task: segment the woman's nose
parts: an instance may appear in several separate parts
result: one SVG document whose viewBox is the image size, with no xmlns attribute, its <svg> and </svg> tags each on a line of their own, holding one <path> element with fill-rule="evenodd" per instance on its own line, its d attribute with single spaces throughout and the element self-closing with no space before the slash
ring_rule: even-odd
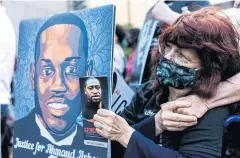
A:
<svg viewBox="0 0 240 158">
<path fill-rule="evenodd" d="M 167 51 L 169 52 L 165 53 L 164 57 L 168 59 L 169 60 L 174 60 L 174 55 L 175 57 L 174 52 L 175 51 L 170 50 L 172 51 Z"/>
</svg>

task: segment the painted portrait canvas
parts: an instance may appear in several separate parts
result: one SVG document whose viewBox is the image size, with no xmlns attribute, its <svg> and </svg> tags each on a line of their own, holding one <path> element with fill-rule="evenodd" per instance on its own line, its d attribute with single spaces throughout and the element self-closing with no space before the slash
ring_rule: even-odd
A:
<svg viewBox="0 0 240 158">
<path fill-rule="evenodd" d="M 16 75 L 16 88 L 15 95 L 16 97 L 14 131 L 13 158 L 28 158 L 32 157 L 41 158 L 83 158 L 87 157 L 96 158 L 106 158 L 109 150 L 108 148 L 109 144 L 107 140 L 105 146 L 90 145 L 84 142 L 83 115 L 81 92 L 82 94 L 81 85 L 83 84 L 79 78 L 89 76 L 105 76 L 106 80 L 106 85 L 111 85 L 111 75 L 114 27 L 115 23 L 115 7 L 111 5 L 101 7 L 66 13 L 58 14 L 42 18 L 25 20 L 21 22 L 19 30 L 18 61 L 18 71 Z M 109 93 L 106 100 L 109 102 L 111 97 Z M 110 86 L 107 86 L 108 91 L 111 91 Z"/>
</svg>

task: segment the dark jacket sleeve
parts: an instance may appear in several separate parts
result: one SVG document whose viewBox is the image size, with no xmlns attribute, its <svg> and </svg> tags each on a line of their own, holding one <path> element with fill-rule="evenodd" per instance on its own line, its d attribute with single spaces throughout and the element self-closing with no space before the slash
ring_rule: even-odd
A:
<svg viewBox="0 0 240 158">
<path fill-rule="evenodd" d="M 141 133 L 147 138 L 155 142 L 156 143 L 158 139 L 155 136 L 155 125 L 154 116 L 147 118 L 146 119 L 142 121 L 137 124 L 132 125 L 133 128 Z M 125 152 L 125 148 L 119 143 L 115 141 L 112 141 L 111 144 L 112 153 L 111 151 L 111 157 L 116 158 L 123 158 L 123 156 Z M 146 130 L 147 129 L 149 130 Z"/>
<path fill-rule="evenodd" d="M 140 129 L 141 133 L 137 131 L 134 132 L 131 137 L 124 156 L 126 158 L 146 158 L 144 157 L 153 158 L 176 158 L 174 157 L 181 158 L 220 158 L 221 152 L 222 140 L 223 128 L 223 124 L 225 120 L 229 113 L 227 107 L 219 107 L 221 108 L 216 108 L 209 111 L 204 117 L 200 119 L 197 125 L 187 129 L 183 133 L 180 143 L 179 150 L 175 151 L 156 144 L 152 138 L 154 135 L 150 133 L 155 133 L 155 127 L 153 122 L 155 122 L 154 117 L 150 117 L 146 122 L 142 122 L 133 128 Z M 145 123 L 152 124 L 147 126 Z M 144 124 L 146 128 L 143 128 Z"/>
<path fill-rule="evenodd" d="M 169 158 L 176 157 L 180 154 L 178 152 L 162 147 L 157 144 L 156 145 L 155 128 L 155 121 L 154 116 L 153 116 L 144 120 L 139 123 L 132 126 L 136 131 L 133 133 L 131 137 L 124 156 L 126 158 L 152 158 Z M 181 158 L 181 154 L 180 157 L 178 158 Z"/>
<path fill-rule="evenodd" d="M 178 156 L 179 154 L 179 158 L 181 158 L 181 157 L 178 152 L 162 147 L 145 137 L 140 133 L 136 131 L 132 134 L 129 143 L 125 152 L 124 158 L 174 158 Z"/>
<path fill-rule="evenodd" d="M 149 101 L 153 95 L 152 86 L 152 81 L 150 81 L 146 83 L 141 85 L 138 89 L 132 101 L 129 106 L 126 107 L 120 115 L 122 117 L 127 121 L 129 125 L 132 125 L 140 122 L 149 116 L 144 115 L 144 113 L 143 111 L 147 108 L 145 108 L 148 103 L 149 105 Z M 154 108 L 157 110 L 159 109 Z"/>
<path fill-rule="evenodd" d="M 155 125 L 154 116 L 150 116 L 152 117 L 147 118 L 139 123 L 138 124 L 134 124 L 132 127 L 136 130 L 142 134 L 147 138 L 155 142 L 156 144 L 158 140 L 158 137 L 156 137 Z"/>
<path fill-rule="evenodd" d="M 124 156 L 124 158 L 220 158 L 219 156 L 215 156 L 207 153 L 194 151 L 189 151 L 181 152 L 172 150 L 168 148 L 166 148 L 157 144 L 153 141 L 146 137 L 144 135 L 137 131 L 135 131 L 132 135 L 130 139 L 129 143 L 126 149 Z M 147 128 L 146 126 L 144 133 L 146 136 L 150 136 L 152 134 L 149 132 L 153 132 L 153 129 L 149 128 L 151 127 L 149 125 Z M 149 123 L 149 121 L 156 121 L 152 118 L 149 118 L 147 122 Z"/>
</svg>

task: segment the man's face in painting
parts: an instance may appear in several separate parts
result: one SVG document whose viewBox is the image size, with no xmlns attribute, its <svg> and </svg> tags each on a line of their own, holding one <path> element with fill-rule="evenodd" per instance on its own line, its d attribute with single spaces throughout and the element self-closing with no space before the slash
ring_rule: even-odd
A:
<svg viewBox="0 0 240 158">
<path fill-rule="evenodd" d="M 50 27 L 41 33 L 40 38 L 40 53 L 35 66 L 32 70 L 32 75 L 35 83 L 33 83 L 36 92 L 39 100 L 35 103 L 40 107 L 42 114 L 41 118 L 45 123 L 48 128 L 52 131 L 56 133 L 64 133 L 70 129 L 76 122 L 76 118 L 77 118 L 80 112 L 80 100 L 79 77 L 83 72 L 80 65 L 85 64 L 85 60 L 81 58 L 81 53 L 83 53 L 82 47 L 79 44 L 82 37 L 80 28 L 74 25 L 68 24 L 58 24 Z M 36 71 L 35 76 L 34 75 L 34 71 Z"/>
</svg>

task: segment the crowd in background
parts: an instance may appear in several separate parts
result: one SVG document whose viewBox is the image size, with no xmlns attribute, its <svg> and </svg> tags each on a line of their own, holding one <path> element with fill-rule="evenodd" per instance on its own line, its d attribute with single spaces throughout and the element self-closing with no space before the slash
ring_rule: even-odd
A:
<svg viewBox="0 0 240 158">
<path fill-rule="evenodd" d="M 137 46 L 139 38 L 140 30 L 139 28 L 124 26 L 117 24 L 116 27 L 114 39 L 114 44 L 113 65 L 113 69 L 123 76 L 126 83 L 129 83 L 131 80 L 132 72 L 135 59 L 137 51 Z M 13 90 L 13 86 L 14 82 L 9 78 L 13 78 L 14 74 L 14 64 L 16 66 L 15 52 L 15 50 L 6 50 L 9 58 L 8 62 L 9 66 L 7 66 L 8 74 L 1 74 L 1 82 L 2 82 L 2 78 L 8 76 L 6 79 L 6 83 L 3 84 L 8 91 L 2 93 L 2 87 L 0 82 L 0 93 L 1 115 L 1 144 L 2 156 L 3 158 L 8 157 L 9 153 L 8 146 L 12 144 L 11 138 L 12 140 L 13 112 L 11 106 L 13 102 L 9 96 Z M 3 97 L 3 93 L 6 93 L 6 97 L 8 101 L 5 102 Z M 7 17 L 0 9 L 1 13 L 1 17 Z M 0 30 L 2 34 L 2 20 L 0 24 L 1 28 Z M 14 48 L 14 46 L 4 45 L 9 47 Z M 1 42 L 0 50 L 3 50 Z M 1 73 L 4 70 L 1 65 Z M 16 41 L 16 39 L 10 39 L 8 40 Z M 10 56 L 9 52 L 13 53 Z M 235 6 L 240 5 L 236 3 Z M 1 60 L 0 64 L 3 64 Z M 8 71 L 12 69 L 12 71 Z M 15 72 L 16 68 L 15 66 Z M 2 38 L 1 41 L 2 43 Z"/>
<path fill-rule="evenodd" d="M 116 26 L 115 38 L 114 41 L 115 42 L 114 46 L 113 63 L 113 68 L 120 74 L 124 77 L 126 82 L 128 83 L 130 81 L 131 77 L 132 70 L 136 53 L 137 44 L 138 42 L 138 37 L 141 29 L 132 27 L 133 28 L 125 28 L 122 26 L 118 24 Z"/>
</svg>

